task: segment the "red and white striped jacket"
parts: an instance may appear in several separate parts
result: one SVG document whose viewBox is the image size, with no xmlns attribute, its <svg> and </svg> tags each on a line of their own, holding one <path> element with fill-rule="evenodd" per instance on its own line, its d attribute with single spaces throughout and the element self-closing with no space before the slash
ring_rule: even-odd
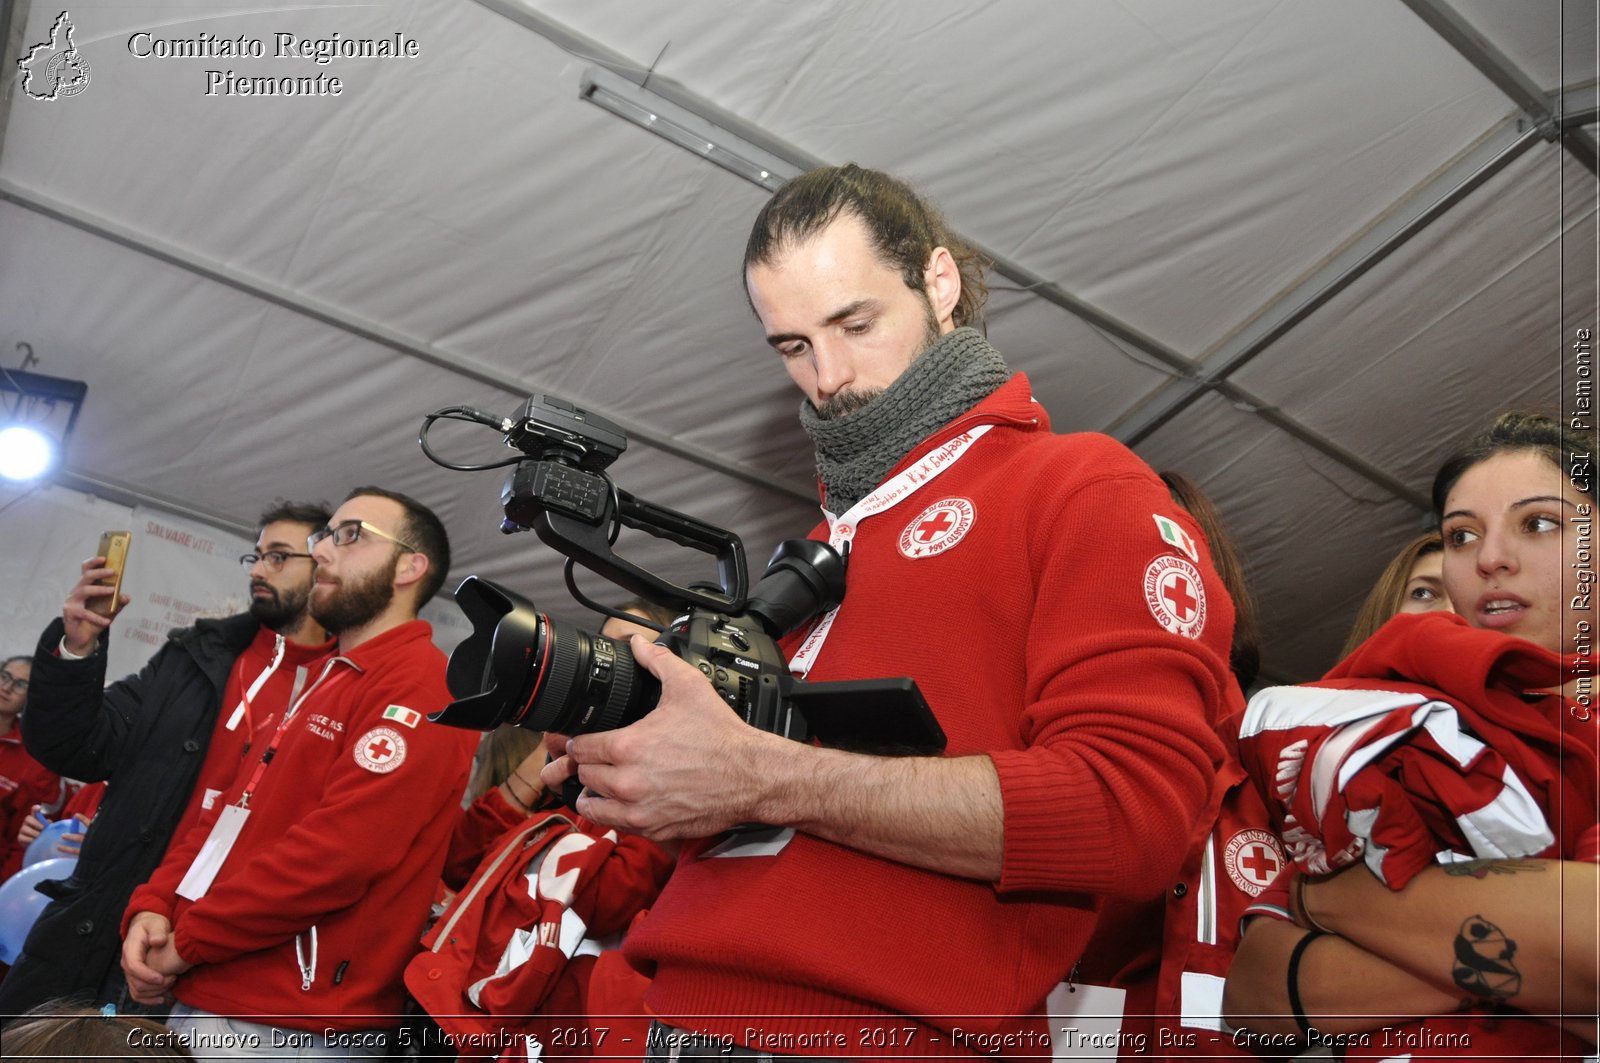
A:
<svg viewBox="0 0 1600 1063">
<path fill-rule="evenodd" d="M 1452 614 L 1395 617 L 1323 680 L 1313 684 L 1266 689 L 1252 698 L 1240 727 L 1242 764 L 1268 790 L 1269 806 L 1292 859 L 1307 873 L 1322 874 L 1362 859 L 1383 882 L 1397 889 L 1432 862 L 1485 857 L 1575 857 L 1582 834 L 1595 824 L 1595 720 L 1554 695 L 1528 700 L 1525 691 L 1559 683 L 1564 662 L 1531 643 L 1471 628 Z"/>
<path fill-rule="evenodd" d="M 666 854 L 647 839 L 602 828 L 569 814 L 535 815 L 506 833 L 491 849 L 472 878 L 423 941 L 424 949 L 406 968 L 405 981 L 415 999 L 443 1029 L 461 1058 L 545 1059 L 642 1054 L 644 1023 L 640 1020 L 636 1044 L 626 1045 L 613 1020 L 588 1021 L 589 985 L 597 959 L 657 896 L 672 867 Z M 641 1011 L 643 983 L 632 1010 Z"/>
</svg>

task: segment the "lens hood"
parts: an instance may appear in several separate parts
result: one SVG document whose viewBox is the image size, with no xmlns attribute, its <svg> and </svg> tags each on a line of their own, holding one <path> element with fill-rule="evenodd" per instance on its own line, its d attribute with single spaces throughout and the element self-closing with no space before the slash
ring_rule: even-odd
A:
<svg viewBox="0 0 1600 1063">
<path fill-rule="evenodd" d="M 535 651 L 539 644 L 542 619 L 532 602 L 488 580 L 469 575 L 456 590 L 455 601 L 473 626 L 473 632 L 449 656 L 445 682 L 456 701 L 431 717 L 432 721 L 469 729 L 487 730 L 506 722 L 513 722 L 526 710 L 529 690 L 537 674 Z"/>
</svg>

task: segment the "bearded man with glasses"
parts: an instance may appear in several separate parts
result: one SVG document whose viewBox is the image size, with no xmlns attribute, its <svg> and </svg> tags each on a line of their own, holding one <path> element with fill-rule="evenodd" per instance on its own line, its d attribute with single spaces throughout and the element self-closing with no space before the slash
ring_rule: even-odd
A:
<svg viewBox="0 0 1600 1063">
<path fill-rule="evenodd" d="M 330 518 L 323 504 L 278 502 L 260 516 L 256 550 L 240 559 L 248 570 L 251 604 L 245 613 L 176 630 L 140 672 L 106 687 L 105 633 L 116 620 L 88 609 L 90 600 L 113 593 L 98 581 L 110 573 L 99 556 L 84 562 L 79 580 L 67 596 L 62 615 L 46 628 L 33 661 L 30 707 L 22 727 L 27 749 L 47 767 L 78 780 L 113 782 L 88 829 L 74 874 L 53 887 L 53 901 L 40 916 L 0 991 L 0 1016 L 10 1017 L 68 993 L 137 1011 L 120 970 L 120 919 L 131 894 L 158 866 L 171 840 L 206 811 L 260 732 L 274 726 L 332 648 L 328 635 L 308 611 L 314 568 L 304 540 Z"/>
<path fill-rule="evenodd" d="M 404 1003 L 403 972 L 425 924 L 457 818 L 478 734 L 434 724 L 425 717 L 449 704 L 444 656 L 432 643 L 431 627 L 416 616 L 445 580 L 450 558 L 446 531 L 431 510 L 403 494 L 365 486 L 355 490 L 305 543 L 316 564 L 310 614 L 337 638 L 337 647 L 292 709 L 234 769 L 217 802 L 178 839 L 148 883 L 134 892 L 126 915 L 123 963 L 134 998 L 146 1004 L 177 999 L 169 1023 L 201 1059 L 219 1058 L 211 1049 L 227 1044 L 226 1058 L 279 1058 L 286 1044 L 317 1058 L 382 1058 Z"/>
</svg>

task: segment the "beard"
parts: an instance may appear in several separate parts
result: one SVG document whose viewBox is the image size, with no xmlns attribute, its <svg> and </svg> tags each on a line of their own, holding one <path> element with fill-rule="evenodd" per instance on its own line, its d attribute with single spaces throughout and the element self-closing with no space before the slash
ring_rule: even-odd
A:
<svg viewBox="0 0 1600 1063">
<path fill-rule="evenodd" d="M 816 409 L 817 419 L 825 421 L 837 420 L 852 415 L 874 402 L 884 394 L 885 388 L 844 391 L 837 393 Z M 931 303 L 924 292 L 923 297 L 925 306 L 924 333 L 921 345 L 911 359 L 912 363 L 924 355 L 941 337 L 939 323 L 934 313 Z"/>
<path fill-rule="evenodd" d="M 350 580 L 344 580 L 328 589 L 326 594 L 321 596 L 314 590 L 311 596 L 310 613 L 329 633 L 336 635 L 362 626 L 377 618 L 388 606 L 394 597 L 393 575 L 394 567 L 392 558 L 391 564 Z"/>
<path fill-rule="evenodd" d="M 263 581 L 254 581 L 251 586 L 252 595 L 257 588 L 265 588 L 271 597 L 252 599 L 248 611 L 265 627 L 274 631 L 280 631 L 292 626 L 305 614 L 311 593 L 310 584 L 282 591 Z"/>
<path fill-rule="evenodd" d="M 837 420 L 856 413 L 881 397 L 886 389 L 878 388 L 868 390 L 839 392 L 832 396 L 821 406 L 816 408 L 818 420 L 826 421 Z"/>
</svg>

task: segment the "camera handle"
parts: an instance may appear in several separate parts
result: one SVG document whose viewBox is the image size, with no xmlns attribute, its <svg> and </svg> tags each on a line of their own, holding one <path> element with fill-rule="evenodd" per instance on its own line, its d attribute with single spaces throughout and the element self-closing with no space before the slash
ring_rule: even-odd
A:
<svg viewBox="0 0 1600 1063">
<path fill-rule="evenodd" d="M 547 545 L 614 583 L 647 600 L 685 610 L 695 606 L 723 613 L 740 609 L 748 589 L 748 570 L 742 542 L 734 534 L 704 523 L 686 515 L 617 490 L 615 519 L 625 526 L 716 556 L 718 581 L 722 594 L 680 587 L 616 555 L 611 549 L 610 518 L 597 525 L 552 509 L 544 509 L 533 522 L 533 531 Z M 605 516 L 610 517 L 611 503 L 607 499 Z"/>
<path fill-rule="evenodd" d="M 574 466 L 570 461 L 528 458 L 519 461 L 502 487 L 503 532 L 531 528 L 544 543 L 576 562 L 645 599 L 674 608 L 700 607 L 719 612 L 739 611 L 748 592 L 748 569 L 741 540 L 733 533 L 674 510 L 644 500 L 618 488 L 604 473 Z M 680 587 L 616 555 L 611 548 L 618 524 L 715 556 L 721 594 Z"/>
</svg>

